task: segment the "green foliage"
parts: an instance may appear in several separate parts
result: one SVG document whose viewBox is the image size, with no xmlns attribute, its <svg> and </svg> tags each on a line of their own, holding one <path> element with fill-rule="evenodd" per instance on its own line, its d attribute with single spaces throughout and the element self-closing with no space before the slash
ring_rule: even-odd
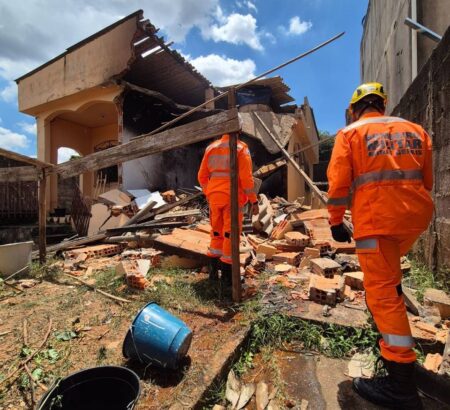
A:
<svg viewBox="0 0 450 410">
<path fill-rule="evenodd" d="M 102 346 L 101 346 L 98 351 L 97 356 L 97 364 L 101 364 L 107 357 L 107 351 L 106 347 Z"/>
<path fill-rule="evenodd" d="M 70 330 L 64 330 L 66 331 L 55 332 L 55 338 L 59 341 L 68 341 L 72 339 L 77 337 L 77 335 L 74 331 Z"/>
<path fill-rule="evenodd" d="M 439 275 L 432 271 L 424 264 L 415 260 L 411 260 L 411 269 L 409 274 L 405 275 L 405 283 L 409 286 L 415 288 L 417 291 L 416 296 L 419 302 L 423 302 L 423 296 L 426 288 L 431 288 L 440 289 L 449 292 L 449 286 L 447 282 L 442 280 L 438 279 Z"/>
<path fill-rule="evenodd" d="M 338 358 L 347 357 L 358 351 L 369 349 L 377 349 L 376 343 L 378 335 L 372 328 L 351 328 L 330 324 L 317 324 L 279 314 L 261 317 L 253 323 L 249 342 L 244 352 L 234 368 L 237 373 L 241 374 L 251 367 L 254 354 L 264 348 L 275 349 L 280 348 L 287 343 L 298 343 L 303 351 L 315 351 L 330 357 Z"/>
<path fill-rule="evenodd" d="M 334 144 L 335 139 L 334 138 L 330 139 L 329 138 L 333 136 L 327 131 L 319 131 L 319 140 L 329 139 L 328 141 L 324 142 L 319 145 L 319 161 L 328 161 L 330 160 L 332 151 Z"/>
</svg>

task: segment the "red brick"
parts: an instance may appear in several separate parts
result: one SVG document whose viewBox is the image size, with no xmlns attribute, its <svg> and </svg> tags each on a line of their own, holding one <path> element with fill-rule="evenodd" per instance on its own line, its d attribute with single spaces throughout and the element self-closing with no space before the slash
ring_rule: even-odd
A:
<svg viewBox="0 0 450 410">
<path fill-rule="evenodd" d="M 357 271 L 359 272 L 348 272 L 344 273 L 345 283 L 353 289 L 358 290 L 364 290 L 363 281 L 364 276 L 363 272 Z"/>
<path fill-rule="evenodd" d="M 299 246 L 300 247 L 304 247 L 308 245 L 310 240 L 309 236 L 305 235 L 300 232 L 296 231 L 293 231 L 285 233 L 285 238 L 288 244 L 293 245 Z"/>
<path fill-rule="evenodd" d="M 273 261 L 279 263 L 287 263 L 295 266 L 299 264 L 300 260 L 300 253 L 292 252 L 286 252 L 284 253 L 280 253 L 273 255 Z"/>
<path fill-rule="evenodd" d="M 311 259 L 311 268 L 313 272 L 318 275 L 321 275 L 327 278 L 331 278 L 335 275 L 339 273 L 341 267 L 338 263 L 333 260 L 329 258 L 317 258 L 315 259 Z"/>
</svg>

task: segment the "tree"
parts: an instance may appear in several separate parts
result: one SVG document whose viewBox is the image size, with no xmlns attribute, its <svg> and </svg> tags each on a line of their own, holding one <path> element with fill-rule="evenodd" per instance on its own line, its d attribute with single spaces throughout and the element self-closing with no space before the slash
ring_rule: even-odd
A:
<svg viewBox="0 0 450 410">
<path fill-rule="evenodd" d="M 328 131 L 319 131 L 319 140 L 329 139 L 325 142 L 319 145 L 319 160 L 320 162 L 324 161 L 328 162 L 330 159 L 335 139 L 335 135 L 331 135 Z M 329 138 L 332 137 L 331 139 Z"/>
</svg>

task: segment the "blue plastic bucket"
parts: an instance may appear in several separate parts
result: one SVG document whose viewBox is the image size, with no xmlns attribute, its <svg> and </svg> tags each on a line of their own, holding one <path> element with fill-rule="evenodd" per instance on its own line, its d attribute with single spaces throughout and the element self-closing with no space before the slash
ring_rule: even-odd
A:
<svg viewBox="0 0 450 410">
<path fill-rule="evenodd" d="M 128 331 L 123 344 L 123 355 L 127 358 L 137 360 L 145 364 L 155 364 L 162 367 L 173 369 L 177 369 L 181 360 L 185 357 L 189 349 L 192 337 L 192 333 L 185 323 L 156 304 L 152 302 L 145 306 L 138 314 L 134 320 Z"/>
<path fill-rule="evenodd" d="M 126 368 L 118 366 L 102 366 L 83 370 L 72 374 L 56 382 L 52 387 L 41 399 L 37 407 L 38 410 L 131 410 L 134 408 L 140 394 L 140 384 L 138 376 L 132 371 Z"/>
</svg>

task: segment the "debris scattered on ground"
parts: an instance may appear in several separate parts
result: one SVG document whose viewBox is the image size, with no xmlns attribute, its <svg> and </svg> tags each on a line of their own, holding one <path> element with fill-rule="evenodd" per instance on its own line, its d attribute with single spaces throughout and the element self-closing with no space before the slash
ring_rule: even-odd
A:
<svg viewBox="0 0 450 410">
<path fill-rule="evenodd" d="M 355 353 L 351 359 L 348 364 L 348 371 L 347 375 L 352 378 L 361 377 L 366 378 L 370 378 L 374 375 L 375 371 L 375 363 L 376 359 L 373 354 L 363 353 Z"/>
</svg>

